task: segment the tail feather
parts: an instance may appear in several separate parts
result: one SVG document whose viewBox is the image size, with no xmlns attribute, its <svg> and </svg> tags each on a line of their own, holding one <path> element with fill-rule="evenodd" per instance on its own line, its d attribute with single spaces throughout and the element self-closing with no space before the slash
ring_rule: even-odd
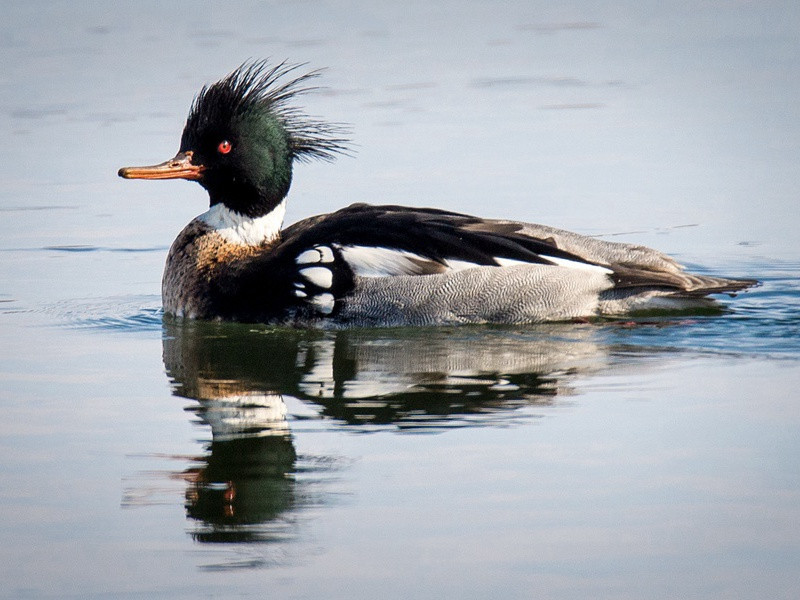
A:
<svg viewBox="0 0 800 600">
<path fill-rule="evenodd" d="M 692 287 L 684 291 L 682 295 L 693 296 L 703 296 L 713 294 L 729 294 L 733 295 L 740 291 L 759 285 L 759 281 L 755 279 L 733 279 L 707 276 L 701 275 L 686 275 L 694 282 Z"/>
<path fill-rule="evenodd" d="M 731 294 L 757 285 L 759 281 L 752 279 L 734 279 L 693 274 L 675 270 L 666 271 L 662 270 L 653 270 L 620 265 L 613 265 L 613 277 L 616 289 L 646 288 L 653 289 L 660 289 L 682 296 L 702 297 L 707 295 L 724 293 Z"/>
</svg>

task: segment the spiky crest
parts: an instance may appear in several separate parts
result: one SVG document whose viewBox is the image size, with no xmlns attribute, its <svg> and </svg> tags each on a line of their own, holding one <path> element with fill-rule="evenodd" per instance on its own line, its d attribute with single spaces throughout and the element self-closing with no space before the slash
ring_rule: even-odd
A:
<svg viewBox="0 0 800 600">
<path fill-rule="evenodd" d="M 331 160 L 338 154 L 347 153 L 347 128 L 339 124 L 328 123 L 308 116 L 290 102 L 300 95 L 319 89 L 306 84 L 323 73 L 321 69 L 313 70 L 294 77 L 289 77 L 306 64 L 291 64 L 285 61 L 273 66 L 266 60 L 246 62 L 218 82 L 203 87 L 193 103 L 186 125 L 187 130 L 201 131 L 222 123 L 232 123 L 257 110 L 270 112 L 282 123 L 289 137 L 289 145 L 293 158 L 304 160 L 312 158 Z"/>
</svg>

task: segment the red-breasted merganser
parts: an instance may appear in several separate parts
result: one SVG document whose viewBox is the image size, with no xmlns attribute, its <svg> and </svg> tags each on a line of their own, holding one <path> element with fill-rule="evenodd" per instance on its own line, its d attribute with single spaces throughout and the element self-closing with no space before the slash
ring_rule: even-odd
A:
<svg viewBox="0 0 800 600">
<path fill-rule="evenodd" d="M 171 245 L 164 272 L 162 288 L 164 312 L 182 317 L 325 327 L 425 325 L 468 323 L 523 323 L 617 316 L 641 310 L 686 308 L 711 304 L 708 294 L 731 293 L 753 286 L 756 282 L 689 274 L 670 257 L 646 247 L 609 242 L 545 226 L 511 221 L 486 219 L 435 209 L 355 204 L 329 214 L 312 217 L 281 230 L 294 161 L 312 158 L 330 159 L 347 149 L 343 128 L 306 117 L 290 104 L 296 96 L 312 89 L 307 84 L 318 72 L 296 75 L 299 65 L 247 62 L 222 80 L 199 91 L 184 128 L 179 153 L 167 162 L 154 166 L 121 168 L 119 175 L 125 178 L 154 179 L 182 178 L 199 182 L 209 193 L 210 209 L 190 222 Z"/>
</svg>

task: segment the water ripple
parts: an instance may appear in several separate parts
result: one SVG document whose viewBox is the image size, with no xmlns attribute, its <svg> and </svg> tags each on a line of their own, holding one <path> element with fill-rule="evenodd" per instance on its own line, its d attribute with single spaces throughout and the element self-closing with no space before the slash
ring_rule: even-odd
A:
<svg viewBox="0 0 800 600">
<path fill-rule="evenodd" d="M 776 358 L 797 357 L 800 349 L 800 265 L 790 262 L 779 262 L 751 266 L 749 270 L 742 270 L 740 265 L 733 271 L 756 273 L 761 282 L 760 286 L 738 295 L 734 300 L 722 300 L 726 307 L 724 314 L 710 317 L 699 316 L 656 323 L 659 327 L 651 327 L 640 325 L 628 328 L 610 328 L 612 337 L 622 338 L 625 343 L 692 350 L 699 352 L 758 356 Z"/>
<path fill-rule="evenodd" d="M 126 296 L 97 299 L 80 299 L 59 303 L 46 308 L 46 312 L 55 317 L 60 325 L 69 328 L 92 330 L 100 332 L 118 331 L 133 332 L 161 332 L 162 323 L 161 298 L 155 294 L 151 296 Z"/>
<path fill-rule="evenodd" d="M 0 248 L 0 252 L 6 253 L 39 252 L 46 251 L 53 252 L 78 253 L 97 252 L 120 253 L 139 253 L 162 252 L 168 249 L 168 246 L 136 247 L 119 247 L 97 246 L 86 244 L 64 244 L 62 245 L 53 245 L 38 247 L 18 247 Z"/>
<path fill-rule="evenodd" d="M 108 252 L 133 253 L 156 252 L 161 252 L 168 248 L 165 246 L 134 248 L 124 247 L 107 247 L 79 244 L 72 245 L 55 245 L 42 247 L 41 250 L 65 252 Z"/>
</svg>

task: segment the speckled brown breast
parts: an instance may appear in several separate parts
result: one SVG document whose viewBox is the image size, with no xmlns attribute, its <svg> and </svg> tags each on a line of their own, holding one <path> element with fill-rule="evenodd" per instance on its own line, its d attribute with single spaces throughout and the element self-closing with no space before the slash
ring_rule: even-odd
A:
<svg viewBox="0 0 800 600">
<path fill-rule="evenodd" d="M 245 246 L 231 243 L 200 220 L 195 219 L 184 228 L 173 243 L 168 254 L 162 281 L 162 299 L 164 311 L 169 314 L 192 318 L 213 318 L 218 316 L 214 309 L 210 292 L 212 283 L 224 270 L 232 268 L 233 264 L 264 252 L 269 246 Z"/>
</svg>

